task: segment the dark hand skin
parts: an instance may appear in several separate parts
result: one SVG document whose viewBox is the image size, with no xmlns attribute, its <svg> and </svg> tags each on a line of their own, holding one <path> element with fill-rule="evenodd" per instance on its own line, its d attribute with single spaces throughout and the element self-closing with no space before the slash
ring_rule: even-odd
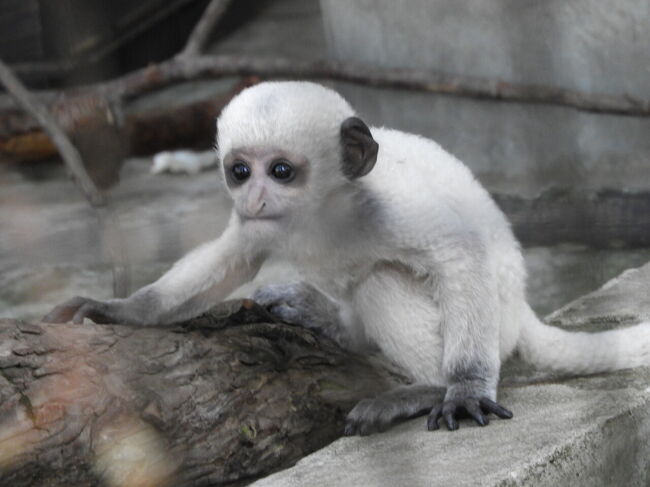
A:
<svg viewBox="0 0 650 487">
<path fill-rule="evenodd" d="M 465 417 L 472 417 L 479 426 L 485 426 L 490 423 L 487 414 L 492 413 L 502 419 L 509 419 L 513 417 L 512 412 L 486 397 L 464 397 L 445 401 L 432 409 L 428 417 L 427 424 L 427 428 L 431 431 L 439 429 L 438 419 L 443 418 L 448 430 L 456 430 L 459 428 L 458 419 Z"/>
<path fill-rule="evenodd" d="M 41 319 L 43 322 L 52 323 L 65 323 L 71 321 L 76 324 L 82 324 L 84 319 L 87 318 L 98 324 L 107 324 L 121 322 L 115 312 L 114 306 L 109 303 L 95 300 L 88 298 L 77 296 L 57 306 Z"/>
<path fill-rule="evenodd" d="M 400 387 L 360 401 L 347 415 L 344 432 L 345 436 L 358 435 L 364 436 L 377 432 L 384 431 L 397 422 L 402 420 L 427 414 L 435 404 L 444 398 L 445 388 L 419 385 L 411 385 Z"/>
</svg>

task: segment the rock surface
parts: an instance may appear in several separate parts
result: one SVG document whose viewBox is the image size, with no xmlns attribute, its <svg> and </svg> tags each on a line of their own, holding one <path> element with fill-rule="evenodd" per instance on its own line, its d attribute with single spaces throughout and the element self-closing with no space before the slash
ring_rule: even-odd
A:
<svg viewBox="0 0 650 487">
<path fill-rule="evenodd" d="M 650 369 L 630 370 L 581 378 L 555 379 L 544 373 L 528 371 L 513 359 L 505 368 L 500 394 L 501 402 L 513 410 L 515 417 L 508 421 L 494 419 L 485 430 L 466 421 L 457 432 L 426 432 L 424 418 L 414 419 L 385 433 L 367 437 L 344 438 L 301 460 L 296 466 L 256 482 L 255 487 L 287 487 L 307 485 L 331 486 L 350 485 L 468 486 L 647 485 L 650 480 L 650 386 Z M 600 328 L 633 323 L 650 317 L 650 264 L 639 269 L 631 270 L 612 280 L 597 291 L 576 300 L 549 317 L 553 323 L 564 326 L 596 325 Z"/>
<path fill-rule="evenodd" d="M 631 324 L 641 321 L 650 321 L 650 263 L 639 268 L 627 270 L 617 277 L 611 280 L 599 289 L 571 302 L 547 317 L 547 322 L 564 326 L 598 328 L 612 323 Z"/>
</svg>

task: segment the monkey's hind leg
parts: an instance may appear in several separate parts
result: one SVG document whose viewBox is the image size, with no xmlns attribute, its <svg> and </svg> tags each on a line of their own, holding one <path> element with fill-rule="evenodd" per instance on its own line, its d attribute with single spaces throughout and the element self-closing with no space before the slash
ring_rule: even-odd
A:
<svg viewBox="0 0 650 487">
<path fill-rule="evenodd" d="M 429 413 L 432 407 L 443 400 L 446 388 L 433 386 L 412 385 L 397 388 L 374 397 L 362 400 L 351 410 L 346 419 L 345 435 L 367 435 L 377 432 L 384 431 L 396 422 Z"/>
<path fill-rule="evenodd" d="M 338 343 L 342 348 L 350 348 L 353 341 L 348 329 L 342 321 L 340 306 L 312 285 L 305 282 L 300 281 L 287 283 L 275 284 L 262 287 L 255 291 L 252 299 L 265 308 L 273 315 L 286 323 L 304 326 L 324 335 Z"/>
</svg>

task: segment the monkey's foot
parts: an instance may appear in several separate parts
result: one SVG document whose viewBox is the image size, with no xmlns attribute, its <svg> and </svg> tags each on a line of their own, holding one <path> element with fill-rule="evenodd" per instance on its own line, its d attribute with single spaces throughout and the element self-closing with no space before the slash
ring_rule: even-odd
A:
<svg viewBox="0 0 650 487">
<path fill-rule="evenodd" d="M 378 432 L 384 431 L 394 423 L 400 420 L 414 417 L 425 414 L 430 411 L 434 404 L 444 396 L 444 389 L 428 386 L 406 386 L 389 391 L 376 397 L 362 400 L 351 410 L 346 419 L 344 434 L 348 436 L 359 434 L 363 436 Z"/>
<path fill-rule="evenodd" d="M 478 425 L 483 426 L 489 425 L 488 413 L 493 413 L 500 418 L 505 419 L 509 419 L 513 416 L 512 412 L 486 397 L 462 397 L 450 400 L 446 400 L 441 404 L 432 409 L 428 417 L 427 426 L 430 431 L 439 429 L 438 420 L 443 418 L 447 427 L 450 431 L 458 429 L 459 425 L 457 419 L 464 417 L 472 417 Z"/>
</svg>

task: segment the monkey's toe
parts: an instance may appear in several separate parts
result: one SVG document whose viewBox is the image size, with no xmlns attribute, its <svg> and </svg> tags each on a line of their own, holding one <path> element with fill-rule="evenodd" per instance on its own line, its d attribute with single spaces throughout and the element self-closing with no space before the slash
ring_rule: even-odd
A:
<svg viewBox="0 0 650 487">
<path fill-rule="evenodd" d="M 486 414 L 492 413 L 502 419 L 508 419 L 512 418 L 512 412 L 487 397 L 464 397 L 445 401 L 432 409 L 427 420 L 427 428 L 430 432 L 441 428 L 437 421 L 443 420 L 449 431 L 457 430 L 459 426 L 458 419 L 470 417 L 480 426 L 487 426 L 490 422 Z"/>
<path fill-rule="evenodd" d="M 489 424 L 489 419 L 486 414 L 492 413 L 503 419 L 509 419 L 513 416 L 512 412 L 486 397 L 463 397 L 450 400 L 446 400 L 441 404 L 433 408 L 427 419 L 427 428 L 431 431 L 439 429 L 439 420 L 442 419 L 450 432 L 459 428 L 458 419 L 470 417 L 480 426 L 485 426 Z"/>
</svg>

